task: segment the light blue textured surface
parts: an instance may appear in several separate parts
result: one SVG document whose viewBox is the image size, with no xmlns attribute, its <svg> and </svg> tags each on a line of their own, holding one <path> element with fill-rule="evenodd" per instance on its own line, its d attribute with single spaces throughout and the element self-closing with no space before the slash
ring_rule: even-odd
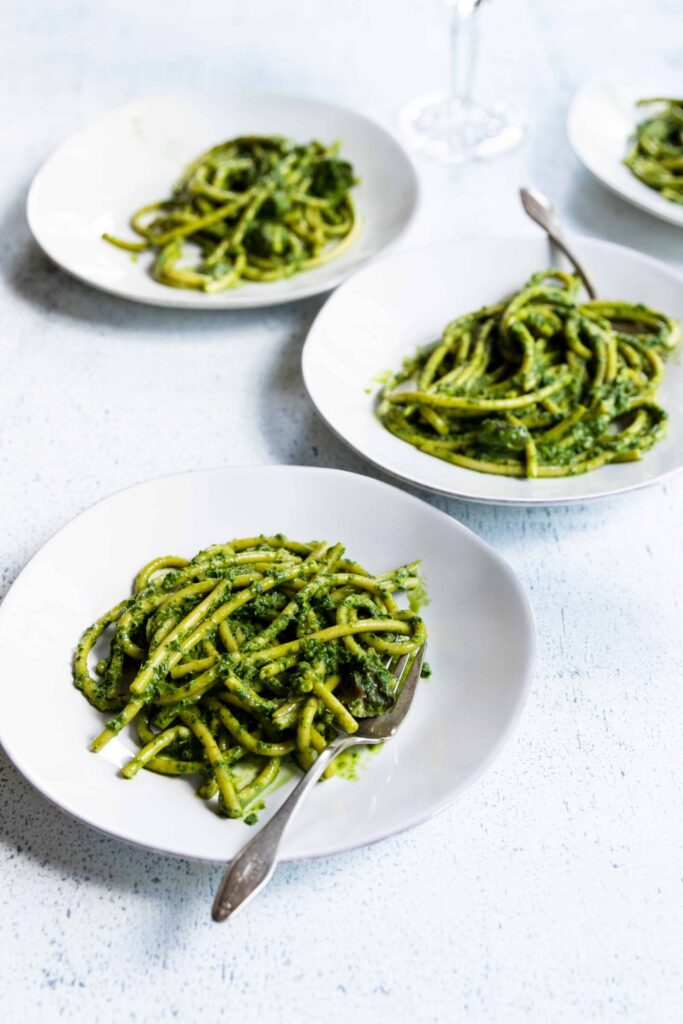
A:
<svg viewBox="0 0 683 1024">
<path fill-rule="evenodd" d="M 437 500 L 496 547 L 520 574 L 535 607 L 540 635 L 539 669 L 522 726 L 487 776 L 441 817 L 408 834 L 339 858 L 281 868 L 268 892 L 232 924 L 217 929 L 207 914 L 219 871 L 134 850 L 91 832 L 47 804 L 0 755 L 0 1012 L 4 1021 L 180 1022 L 262 1021 L 491 1022 L 672 1022 L 682 1018 L 681 737 L 683 730 L 681 611 L 683 478 L 645 492 L 588 508 L 499 510 Z M 92 502 L 137 480 L 191 467 L 268 462 L 326 465 L 369 471 L 321 426 L 304 394 L 299 368 L 302 341 L 321 301 L 255 313 L 203 315 L 142 308 L 88 290 L 50 266 L 29 240 L 22 207 L 30 178 L 54 144 L 97 114 L 135 96 L 187 88 L 279 90 L 336 99 L 388 118 L 402 101 L 441 82 L 445 18 L 437 0 L 301 0 L 297 3 L 157 0 L 87 3 L 38 1 L 5 9 L 0 80 L 2 106 L 0 403 L 0 594 L 50 533 Z M 679 0 L 578 0 L 568 5 L 535 0 L 497 0 L 484 8 L 481 85 L 515 98 L 531 113 L 532 130 L 525 148 L 501 162 L 451 173 L 423 164 L 424 203 L 406 245 L 475 232 L 530 231 L 516 203 L 517 184 L 532 182 L 552 195 L 574 230 L 628 244 L 683 266 L 683 233 L 625 205 L 582 172 L 564 140 L 564 119 L 573 88 L 608 62 L 624 63 L 654 54 L 681 66 L 683 19 Z"/>
</svg>

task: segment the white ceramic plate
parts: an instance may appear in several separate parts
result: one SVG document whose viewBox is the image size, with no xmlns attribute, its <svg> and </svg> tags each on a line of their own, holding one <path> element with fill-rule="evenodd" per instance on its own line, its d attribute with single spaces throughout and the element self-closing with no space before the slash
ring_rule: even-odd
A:
<svg viewBox="0 0 683 1024">
<path fill-rule="evenodd" d="M 84 282 L 125 298 L 160 306 L 208 309 L 246 308 L 290 301 L 331 289 L 354 270 L 394 241 L 405 230 L 416 209 L 418 190 L 416 171 L 405 151 L 389 132 L 359 113 L 315 100 L 272 96 L 186 95 L 137 101 L 108 114 L 67 140 L 53 153 L 35 177 L 27 202 L 28 223 L 38 244 L 58 265 Z M 342 141 L 342 154 L 352 162 L 362 183 L 353 191 L 362 223 L 360 236 L 354 245 L 329 264 L 282 281 L 263 284 L 251 283 L 214 295 L 167 287 L 153 280 L 148 271 L 152 256 L 144 253 L 134 262 L 129 254 L 101 240 L 103 231 L 134 238 L 128 226 L 131 214 L 143 204 L 165 197 L 188 163 L 212 145 L 239 134 L 283 134 L 301 140 Z"/>
<path fill-rule="evenodd" d="M 242 823 L 219 818 L 195 798 L 189 780 L 170 779 L 143 772 L 131 783 L 116 774 L 136 746 L 124 733 L 97 755 L 88 752 L 88 742 L 101 728 L 102 718 L 71 685 L 70 659 L 81 630 L 128 592 L 136 569 L 156 554 L 174 552 L 189 556 L 215 540 L 281 530 L 293 538 L 340 538 L 356 560 L 379 572 L 419 557 L 423 562 L 430 600 L 424 614 L 429 634 L 428 658 L 434 675 L 421 683 L 412 709 L 400 733 L 376 755 L 368 755 L 356 781 L 329 780 L 312 793 L 284 842 L 285 859 L 327 855 L 373 842 L 410 827 L 445 807 L 486 768 L 508 735 L 523 706 L 534 660 L 535 636 L 530 606 L 513 572 L 491 549 L 458 522 L 402 491 L 369 478 L 334 470 L 293 467 L 257 467 L 218 470 L 163 478 L 123 491 L 85 512 L 54 536 L 23 570 L 0 608 L 0 742 L 21 772 L 49 799 L 87 824 L 122 839 L 163 852 L 215 862 L 231 858 L 254 832 Z M 270 794 L 262 820 L 279 807 L 292 783 Z"/>
<path fill-rule="evenodd" d="M 636 206 L 669 222 L 683 227 L 683 207 L 666 200 L 655 190 L 650 188 L 633 175 L 622 161 L 633 144 L 635 124 L 647 117 L 653 108 L 635 106 L 638 99 L 659 96 L 683 96 L 683 73 L 662 66 L 644 71 L 642 67 L 626 70 L 606 72 L 585 83 L 575 94 L 569 111 L 567 128 L 570 143 L 575 153 L 587 169 L 608 188 Z"/>
<path fill-rule="evenodd" d="M 506 504 L 559 504 L 607 496 L 650 484 L 683 466 L 683 368 L 677 353 L 669 361 L 659 398 L 671 415 L 668 436 L 639 462 L 607 466 L 592 473 L 568 478 L 527 480 L 484 474 L 451 465 L 398 439 L 383 427 L 374 413 L 378 374 L 401 366 L 403 358 L 438 337 L 452 318 L 496 301 L 519 289 L 532 273 L 557 263 L 543 235 L 531 238 L 458 240 L 391 255 L 358 273 L 328 300 L 311 328 L 303 353 L 303 373 L 308 392 L 322 418 L 348 444 L 379 467 L 401 479 L 439 493 L 478 501 Z M 590 271 L 599 293 L 609 298 L 641 301 L 683 319 L 683 279 L 659 262 L 622 247 L 578 237 L 572 243 Z"/>
</svg>

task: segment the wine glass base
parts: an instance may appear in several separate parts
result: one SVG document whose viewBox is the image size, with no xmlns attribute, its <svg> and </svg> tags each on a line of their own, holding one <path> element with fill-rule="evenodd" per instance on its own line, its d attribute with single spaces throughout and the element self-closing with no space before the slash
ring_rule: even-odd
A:
<svg viewBox="0 0 683 1024">
<path fill-rule="evenodd" d="M 486 106 L 470 101 L 460 101 L 446 94 L 431 94 L 412 101 L 401 111 L 399 119 L 402 131 L 413 147 L 441 162 L 454 165 L 470 160 L 494 158 L 508 152 L 519 145 L 525 134 L 525 123 L 512 105 L 500 102 Z"/>
</svg>

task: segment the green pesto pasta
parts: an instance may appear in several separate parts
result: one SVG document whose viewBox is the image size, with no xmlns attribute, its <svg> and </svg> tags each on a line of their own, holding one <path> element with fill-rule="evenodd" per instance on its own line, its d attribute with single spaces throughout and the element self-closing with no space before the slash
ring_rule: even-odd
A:
<svg viewBox="0 0 683 1024">
<path fill-rule="evenodd" d="M 241 817 L 278 775 L 283 758 L 293 758 L 305 770 L 340 729 L 354 733 L 360 718 L 378 716 L 393 707 L 396 681 L 390 670 L 392 658 L 416 651 L 427 639 L 423 621 L 414 610 L 399 607 L 394 594 L 408 591 L 415 607 L 420 590 L 419 562 L 376 576 L 345 557 L 343 545 L 324 542 L 298 543 L 280 536 L 244 538 L 212 546 L 189 560 L 175 557 L 156 558 L 139 572 L 131 594 L 85 631 L 74 653 L 73 682 L 95 708 L 113 715 L 91 745 L 96 752 L 131 723 L 140 748 L 120 773 L 129 780 L 142 768 L 167 775 L 201 775 L 198 794 L 207 800 L 217 795 L 219 810 L 231 817 Z M 89 664 L 96 643 L 108 648 L 92 673 Z"/>
<path fill-rule="evenodd" d="M 653 115 L 637 125 L 635 144 L 623 161 L 632 173 L 648 186 L 658 191 L 666 200 L 683 205 L 683 99 L 650 98 L 638 100 L 639 107 L 656 103 L 660 107 Z"/>
<path fill-rule="evenodd" d="M 422 349 L 385 382 L 379 397 L 378 414 L 383 425 L 399 438 L 426 453 L 467 469 L 516 477 L 559 477 L 584 473 L 610 463 L 636 460 L 665 434 L 667 415 L 655 399 L 664 369 L 663 360 L 676 343 L 679 325 L 662 313 L 624 302 L 581 300 L 579 277 L 552 269 L 535 274 L 519 293 L 497 304 L 460 317 L 448 324 L 440 340 Z"/>
<path fill-rule="evenodd" d="M 155 251 L 151 274 L 164 285 L 213 293 L 237 286 L 243 281 L 272 282 L 319 266 L 340 255 L 358 236 L 358 222 L 350 190 L 357 183 L 351 164 L 338 156 L 339 144 L 326 146 L 317 141 L 301 144 L 280 136 L 250 136 L 231 139 L 205 152 L 188 166 L 169 198 L 143 206 L 131 217 L 131 226 L 142 241 L 126 241 L 105 232 L 104 240 L 131 252 Z M 195 259 L 188 266 L 188 242 Z"/>
</svg>

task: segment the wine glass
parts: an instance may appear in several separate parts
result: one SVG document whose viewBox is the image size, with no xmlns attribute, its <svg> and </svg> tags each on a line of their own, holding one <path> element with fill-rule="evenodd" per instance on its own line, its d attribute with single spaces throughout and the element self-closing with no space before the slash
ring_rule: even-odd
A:
<svg viewBox="0 0 683 1024">
<path fill-rule="evenodd" d="M 426 154 L 447 164 L 458 164 L 474 158 L 483 159 L 498 156 L 516 147 L 522 140 L 525 130 L 524 122 L 514 107 L 502 101 L 485 105 L 472 98 L 472 86 L 476 59 L 478 28 L 477 11 L 483 0 L 446 0 L 450 11 L 450 90 L 445 93 L 434 93 L 419 97 L 409 103 L 400 113 L 401 128 L 412 145 Z"/>
</svg>

